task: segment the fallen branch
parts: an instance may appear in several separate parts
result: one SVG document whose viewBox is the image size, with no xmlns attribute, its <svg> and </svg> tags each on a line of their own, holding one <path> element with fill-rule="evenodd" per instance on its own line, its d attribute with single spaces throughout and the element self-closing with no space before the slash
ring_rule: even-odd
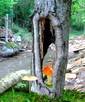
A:
<svg viewBox="0 0 85 102">
<path fill-rule="evenodd" d="M 20 71 L 13 72 L 10 74 L 6 76 L 0 80 L 0 94 L 7 90 L 8 89 L 12 86 L 19 82 L 20 81 L 22 76 L 26 75 L 30 75 L 30 71 L 28 70 L 18 70 Z"/>
</svg>

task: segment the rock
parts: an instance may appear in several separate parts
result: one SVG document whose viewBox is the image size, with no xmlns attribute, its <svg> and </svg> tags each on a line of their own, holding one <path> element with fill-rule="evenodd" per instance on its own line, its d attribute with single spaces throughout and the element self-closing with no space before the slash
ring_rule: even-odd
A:
<svg viewBox="0 0 85 102">
<path fill-rule="evenodd" d="M 79 84 L 85 83 L 85 80 L 83 79 L 78 78 L 75 80 L 77 84 Z M 84 84 L 84 85 L 85 85 L 85 84 Z"/>
<path fill-rule="evenodd" d="M 85 65 L 85 58 L 82 59 L 82 64 Z"/>
<path fill-rule="evenodd" d="M 5 42 L 4 41 L 0 41 L 0 45 L 5 44 Z"/>
<path fill-rule="evenodd" d="M 71 90 L 75 88 L 73 87 L 75 83 L 75 79 L 69 79 L 71 80 L 67 79 L 69 80 L 65 80 L 65 89 L 71 89 Z"/>
<path fill-rule="evenodd" d="M 74 79 L 68 80 L 70 79 L 66 80 L 65 84 L 68 85 L 74 85 L 75 80 Z"/>
<path fill-rule="evenodd" d="M 21 36 L 19 36 L 13 35 L 12 39 L 11 40 L 12 42 L 16 42 L 17 44 L 21 45 L 21 40 L 22 42 Z"/>
<path fill-rule="evenodd" d="M 69 73 L 66 74 L 65 83 L 65 89 L 72 89 L 70 90 L 76 89 L 78 91 L 85 92 L 85 37 L 79 37 L 81 36 L 77 37 L 69 41 L 69 54 L 68 58 L 69 60 L 68 61 L 67 70 L 70 70 Z"/>
<path fill-rule="evenodd" d="M 4 36 L 5 38 L 6 28 L 0 28 L 0 37 L 3 37 Z M 9 28 L 8 30 L 8 36 L 12 36 L 13 34 L 13 33 Z"/>
<path fill-rule="evenodd" d="M 21 38 L 21 36 L 19 36 L 13 35 L 12 40 L 13 41 L 18 42 L 16 41 L 21 42 L 22 41 Z"/>
<path fill-rule="evenodd" d="M 74 89 L 80 89 L 84 87 L 82 84 L 76 84 L 74 87 Z"/>
<path fill-rule="evenodd" d="M 11 48 L 3 47 L 1 51 L 0 50 L 0 55 L 4 57 L 6 57 L 14 55 L 18 53 L 19 51 L 19 49 L 17 48 Z"/>
<path fill-rule="evenodd" d="M 80 70 L 84 70 L 85 68 L 83 67 L 76 67 L 78 68 L 74 67 L 76 68 L 74 69 L 75 68 L 71 69 L 72 73 L 76 74 L 80 72 Z"/>
<path fill-rule="evenodd" d="M 72 40 L 69 41 L 69 52 L 79 51 L 83 49 L 85 49 L 85 39 L 82 38 L 84 37 L 80 38 L 76 38 Z M 82 45 L 82 43 L 83 43 L 83 44 Z"/>
<path fill-rule="evenodd" d="M 78 55 L 73 52 L 69 52 L 68 55 L 68 59 L 71 59 L 76 57 Z"/>
<path fill-rule="evenodd" d="M 76 78 L 76 74 L 68 73 L 66 73 L 65 78 L 68 79 L 75 79 Z"/>
<path fill-rule="evenodd" d="M 81 58 L 77 60 L 73 63 L 76 65 L 81 65 L 82 63 L 82 59 Z"/>
<path fill-rule="evenodd" d="M 67 69 L 72 69 L 73 65 L 74 64 L 67 64 Z"/>
<path fill-rule="evenodd" d="M 79 89 L 76 91 L 85 92 L 85 87 L 83 87 Z"/>
<path fill-rule="evenodd" d="M 71 90 L 75 89 L 73 87 L 73 85 L 65 85 L 64 89 L 67 90 L 65 89 Z"/>
<path fill-rule="evenodd" d="M 85 68 L 84 70 L 80 70 L 78 75 L 78 79 L 79 78 L 85 79 Z"/>
<path fill-rule="evenodd" d="M 71 69 L 72 73 L 77 74 L 78 73 L 80 68 L 74 68 L 76 69 Z"/>
</svg>

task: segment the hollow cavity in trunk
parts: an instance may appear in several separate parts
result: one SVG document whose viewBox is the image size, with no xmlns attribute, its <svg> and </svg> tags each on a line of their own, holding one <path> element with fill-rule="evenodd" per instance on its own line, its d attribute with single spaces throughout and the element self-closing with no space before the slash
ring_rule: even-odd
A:
<svg viewBox="0 0 85 102">
<path fill-rule="evenodd" d="M 40 48 L 41 62 L 41 67 L 43 62 L 44 57 L 47 52 L 48 48 L 50 44 L 55 42 L 55 36 L 53 28 L 49 19 L 50 18 L 42 17 L 39 19 L 39 27 L 40 41 Z"/>
</svg>

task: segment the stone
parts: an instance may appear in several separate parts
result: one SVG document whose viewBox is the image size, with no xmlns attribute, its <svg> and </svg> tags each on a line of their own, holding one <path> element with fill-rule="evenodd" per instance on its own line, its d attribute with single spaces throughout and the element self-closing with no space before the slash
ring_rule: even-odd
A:
<svg viewBox="0 0 85 102">
<path fill-rule="evenodd" d="M 72 73 L 76 74 L 77 73 L 78 73 L 80 68 L 74 68 L 76 69 L 71 69 Z"/>
<path fill-rule="evenodd" d="M 85 80 L 78 78 L 75 80 L 77 84 L 85 83 Z"/>
<path fill-rule="evenodd" d="M 80 70 L 84 70 L 85 68 L 83 67 L 76 67 L 78 68 L 74 67 L 76 68 L 74 69 L 75 68 L 71 69 L 72 73 L 76 74 L 79 73 Z"/>
<path fill-rule="evenodd" d="M 81 58 L 77 60 L 73 63 L 76 65 L 78 65 L 82 64 L 82 59 Z"/>
<path fill-rule="evenodd" d="M 19 36 L 13 35 L 12 40 L 13 41 L 18 42 L 16 41 L 21 42 L 22 41 L 21 38 L 21 36 Z"/>
<path fill-rule="evenodd" d="M 83 87 L 79 89 L 76 91 L 85 92 L 85 87 Z"/>
<path fill-rule="evenodd" d="M 80 70 L 78 76 L 80 78 L 85 79 L 85 68 L 84 70 Z"/>
<path fill-rule="evenodd" d="M 74 66 L 72 64 L 67 64 L 67 69 L 70 69 Z"/>
<path fill-rule="evenodd" d="M 74 89 L 75 79 L 67 79 L 69 80 L 65 80 L 65 87 L 63 88 L 68 89 L 72 89 L 70 90 Z"/>
<path fill-rule="evenodd" d="M 85 65 L 85 58 L 82 59 L 82 64 Z"/>
<path fill-rule="evenodd" d="M 4 41 L 0 41 L 0 45 L 2 45 L 6 43 Z"/>
<path fill-rule="evenodd" d="M 78 91 L 85 92 L 85 37 L 79 37 L 81 36 L 77 37 L 69 41 L 69 54 L 68 58 L 69 60 L 68 61 L 67 70 L 71 70 L 72 71 L 66 74 L 65 83 L 65 89 L 70 89 L 71 90 L 76 89 Z"/>
<path fill-rule="evenodd" d="M 70 73 L 66 73 L 65 78 L 68 79 L 75 79 L 76 78 L 76 74 Z"/>
<path fill-rule="evenodd" d="M 83 85 L 81 84 L 76 84 L 74 88 L 75 89 L 79 89 L 83 87 Z"/>
<path fill-rule="evenodd" d="M 6 57 L 14 55 L 18 53 L 19 51 L 19 49 L 17 48 L 8 48 L 4 46 L 0 52 L 0 55 L 4 57 Z"/>
<path fill-rule="evenodd" d="M 7 28 L 2 27 L 4 28 L 0 28 L 0 37 L 5 37 L 6 29 Z M 14 33 L 10 30 L 12 29 L 8 29 L 8 36 L 12 36 L 13 34 Z"/>
<path fill-rule="evenodd" d="M 65 82 L 66 85 L 73 85 L 75 82 L 75 80 L 73 79 L 66 79 Z"/>
</svg>

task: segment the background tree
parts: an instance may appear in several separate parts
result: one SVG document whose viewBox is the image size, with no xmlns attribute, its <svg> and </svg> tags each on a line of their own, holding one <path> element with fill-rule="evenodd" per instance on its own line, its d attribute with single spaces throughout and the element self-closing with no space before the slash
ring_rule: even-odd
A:
<svg viewBox="0 0 85 102">
<path fill-rule="evenodd" d="M 10 19 L 13 18 L 13 5 L 17 2 L 13 0 L 0 0 L 0 23 L 1 27 L 3 24 L 5 27 L 5 18 L 3 18 L 7 15 L 5 14 L 9 14 Z"/>
<path fill-rule="evenodd" d="M 72 7 L 71 18 L 71 22 L 72 26 L 76 28 L 78 30 L 80 30 L 84 28 L 85 22 L 85 12 L 84 14 L 85 10 L 85 0 L 72 0 Z"/>
<path fill-rule="evenodd" d="M 0 0 L 0 17 L 5 16 L 5 14 L 10 12 L 10 8 L 13 8 L 14 0 Z"/>
<path fill-rule="evenodd" d="M 21 27 L 25 27 L 29 28 L 31 23 L 31 21 L 30 17 L 33 11 L 34 0 L 29 1 L 31 0 L 18 0 L 17 4 L 13 6 L 15 7 L 13 8 L 14 10 L 14 22 L 21 26 Z"/>
</svg>

